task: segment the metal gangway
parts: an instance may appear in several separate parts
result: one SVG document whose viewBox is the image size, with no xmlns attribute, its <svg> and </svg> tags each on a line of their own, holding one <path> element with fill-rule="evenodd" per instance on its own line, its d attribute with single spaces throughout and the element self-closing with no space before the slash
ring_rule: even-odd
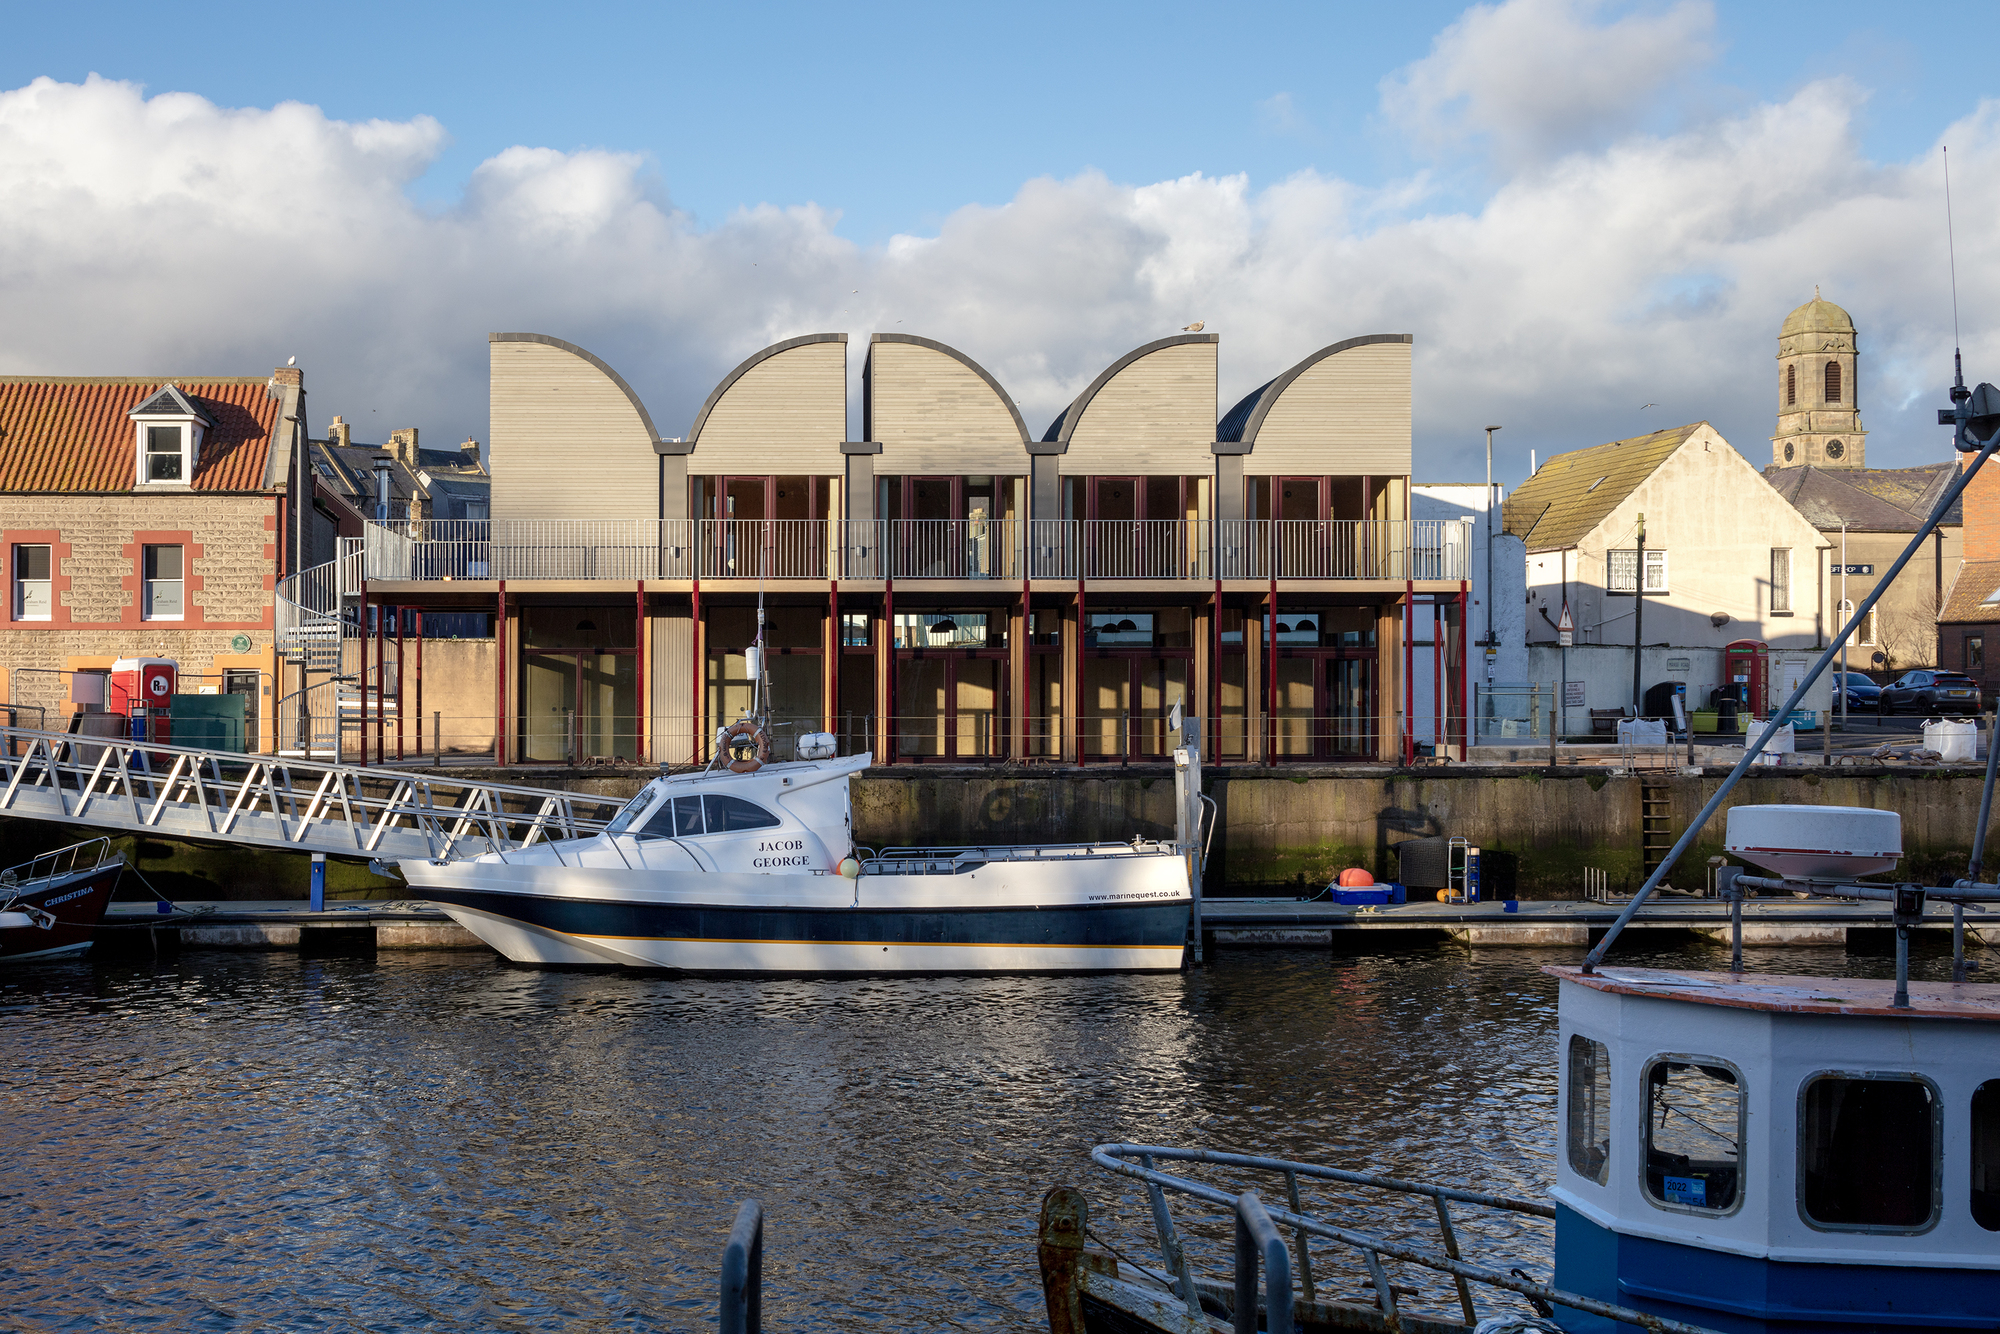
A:
<svg viewBox="0 0 2000 1334">
<path fill-rule="evenodd" d="M 455 778 L 387 767 L 369 767 L 16 728 L 0 728 L 0 815 L 166 837 L 371 859 L 460 859 L 599 832 L 623 802 L 621 798 Z"/>
</svg>

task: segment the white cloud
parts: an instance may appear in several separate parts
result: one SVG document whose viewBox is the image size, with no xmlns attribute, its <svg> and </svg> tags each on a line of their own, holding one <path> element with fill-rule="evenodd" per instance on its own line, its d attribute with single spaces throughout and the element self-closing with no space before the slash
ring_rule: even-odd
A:
<svg viewBox="0 0 2000 1334">
<path fill-rule="evenodd" d="M 1602 144 L 1650 118 L 1663 94 L 1710 59 L 1713 12 L 1706 0 L 1681 0 L 1662 12 L 1630 14 L 1603 25 L 1590 21 L 1603 8 L 1602 0 L 1510 0 L 1498 5 L 1475 5 L 1436 38 L 1429 55 L 1382 81 L 1383 108 L 1391 118 L 1423 140 L 1442 147 L 1469 138 L 1486 138 L 1504 163 L 1518 168 L 1577 147 Z"/>
<path fill-rule="evenodd" d="M 1855 90 L 1835 82 L 1671 135 L 1635 135 L 1556 159 L 1502 183 L 1476 211 L 1424 211 L 1424 179 L 1371 188 L 1308 173 L 1258 190 L 1243 176 L 1198 176 L 1132 187 L 1095 174 L 1027 181 L 1006 205 L 959 208 L 932 237 L 899 237 L 877 250 L 848 243 L 824 208 L 758 206 L 702 230 L 664 198 L 645 161 L 627 154 L 512 148 L 481 165 L 455 206 L 431 212 L 405 192 L 445 142 L 434 121 L 341 123 L 303 105 L 240 111 L 97 79 L 78 86 L 43 81 L 0 95 L 0 371 L 96 374 L 260 373 L 296 352 L 307 370 L 314 427 L 343 412 L 371 440 L 413 423 L 434 439 L 485 433 L 487 331 L 531 329 L 571 339 L 606 357 L 642 392 L 663 432 L 676 435 L 733 362 L 777 338 L 823 329 L 915 331 L 959 346 L 993 370 L 1037 431 L 1109 361 L 1198 317 L 1223 336 L 1223 406 L 1316 347 L 1361 332 L 1416 335 L 1418 475 L 1435 481 L 1473 476 L 1485 422 L 1507 423 L 1502 446 L 1524 457 L 1706 417 L 1761 464 L 1775 406 L 1774 337 L 1780 319 L 1819 283 L 1860 322 L 1872 463 L 1942 457 L 1942 432 L 1925 425 L 1948 370 L 1950 315 L 1937 163 L 1871 163 L 1851 134 Z M 1958 233 L 1968 367 L 2000 381 L 2000 233 L 1967 224 Z M 1962 223 L 2000 206 L 2000 114 L 1990 104 L 1950 131 Z"/>
</svg>

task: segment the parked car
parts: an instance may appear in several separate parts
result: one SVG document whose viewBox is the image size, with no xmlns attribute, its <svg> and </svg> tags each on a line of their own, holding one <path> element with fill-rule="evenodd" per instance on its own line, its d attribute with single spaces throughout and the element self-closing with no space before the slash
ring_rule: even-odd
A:
<svg viewBox="0 0 2000 1334">
<path fill-rule="evenodd" d="M 1832 674 L 1836 690 L 1843 691 L 1848 709 L 1877 709 L 1882 686 L 1860 673 L 1850 672 L 1843 673 L 1837 671 Z"/>
<path fill-rule="evenodd" d="M 1962 673 L 1932 670 L 1913 670 L 1880 690 L 1877 705 L 1879 713 L 1917 712 L 1935 716 L 1946 713 L 1969 715 L 1981 711 L 1981 693 L 1978 681 Z"/>
</svg>

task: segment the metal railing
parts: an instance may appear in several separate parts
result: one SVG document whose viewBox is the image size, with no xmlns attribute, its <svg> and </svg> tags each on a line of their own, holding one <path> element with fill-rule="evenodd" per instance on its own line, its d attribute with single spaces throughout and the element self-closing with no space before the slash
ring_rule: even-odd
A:
<svg viewBox="0 0 2000 1334">
<path fill-rule="evenodd" d="M 861 862 L 864 873 L 906 875 L 954 875 L 977 870 L 989 862 L 1061 861 L 1081 859 L 1150 856 L 1177 852 L 1174 844 L 1165 841 L 1137 839 L 1127 843 L 1091 843 L 1040 845 L 1009 845 L 927 848 L 887 848 Z"/>
<path fill-rule="evenodd" d="M 1205 520 L 1031 520 L 974 517 L 961 519 L 829 520 L 824 519 L 624 520 L 436 520 L 420 525 L 370 523 L 362 539 L 344 539 L 340 571 L 323 566 L 306 573 L 351 595 L 363 573 L 371 580 L 549 579 L 622 582 L 646 578 L 908 580 L 1116 579 L 1197 582 L 1224 579 L 1414 580 L 1443 581 L 1470 578 L 1470 529 L 1465 522 L 1446 520 L 1209 521 Z M 317 586 L 281 589 L 281 600 L 325 614 Z"/>
<path fill-rule="evenodd" d="M 1243 1291 L 1243 1254 L 1239 1240 L 1236 1281 L 1228 1290 L 1195 1281 L 1187 1250 L 1166 1203 L 1167 1191 L 1235 1212 L 1247 1192 L 1222 1188 L 1157 1169 L 1155 1162 L 1200 1164 L 1282 1176 L 1288 1208 L 1266 1208 L 1269 1223 L 1291 1229 L 1297 1250 L 1296 1272 L 1305 1302 L 1316 1301 L 1316 1283 L 1309 1238 L 1331 1241 L 1359 1255 L 1382 1318 L 1391 1330 L 1400 1327 L 1398 1288 L 1388 1270 L 1388 1260 L 1414 1265 L 1449 1277 L 1466 1326 L 1476 1326 L 1482 1319 L 1472 1291 L 1475 1284 L 1516 1294 L 1545 1317 L 1558 1306 L 1641 1327 L 1653 1334 L 1713 1334 L 1706 1329 L 1556 1288 L 1524 1274 L 1471 1263 L 1462 1257 L 1452 1205 L 1466 1205 L 1552 1221 L 1557 1213 L 1552 1205 L 1493 1194 L 1425 1184 L 1294 1161 L 1215 1151 L 1118 1143 L 1095 1146 L 1090 1157 L 1101 1167 L 1145 1184 L 1165 1272 L 1157 1276 L 1185 1303 L 1194 1319 L 1202 1319 L 1202 1292 L 1235 1295 Z M 1301 1181 L 1326 1182 L 1429 1201 L 1435 1215 L 1441 1251 L 1323 1221 L 1303 1210 L 1299 1192 Z M 1255 1312 L 1245 1312 L 1239 1295 L 1234 1312 L 1237 1329 L 1257 1329 Z"/>
<path fill-rule="evenodd" d="M 431 776 L 413 772 L 100 738 L 83 741 L 64 734 L 0 728 L 14 755 L 0 755 L 0 813 L 129 831 L 354 856 L 453 858 L 507 850 L 555 838 L 572 838 L 597 833 L 622 803 L 621 798 Z"/>
<path fill-rule="evenodd" d="M 760 1203 L 753 1200 L 741 1203 L 724 1252 L 720 1276 L 719 1313 L 719 1334 L 762 1334 L 762 1269 L 764 1218 Z"/>
<path fill-rule="evenodd" d="M 112 853 L 109 838 L 101 836 L 40 854 L 31 860 L 0 870 L 0 890 L 15 891 L 45 881 L 59 879 L 82 870 L 94 870 L 118 858 Z"/>
</svg>

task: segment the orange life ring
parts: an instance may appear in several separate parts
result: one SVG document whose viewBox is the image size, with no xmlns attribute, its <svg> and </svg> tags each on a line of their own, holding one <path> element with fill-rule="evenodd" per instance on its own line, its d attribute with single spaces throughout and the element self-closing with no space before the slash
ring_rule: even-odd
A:
<svg viewBox="0 0 2000 1334">
<path fill-rule="evenodd" d="M 734 751 L 736 738 L 746 738 L 754 743 L 755 751 L 754 758 L 732 760 L 727 767 L 733 773 L 754 773 L 770 760 L 770 748 L 768 736 L 753 720 L 741 720 L 724 730 L 720 741 L 721 747 L 725 752 Z"/>
</svg>

